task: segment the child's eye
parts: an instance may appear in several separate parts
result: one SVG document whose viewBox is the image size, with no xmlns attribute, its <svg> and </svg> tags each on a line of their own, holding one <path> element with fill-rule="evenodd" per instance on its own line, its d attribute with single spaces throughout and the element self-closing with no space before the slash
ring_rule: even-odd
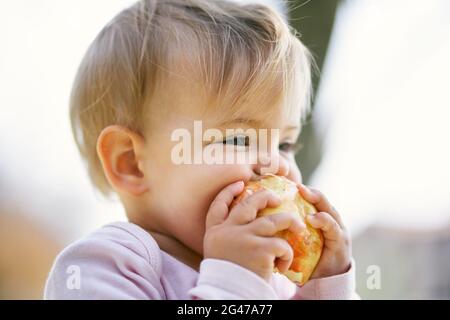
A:
<svg viewBox="0 0 450 320">
<path fill-rule="evenodd" d="M 295 144 L 293 143 L 284 142 L 284 143 L 279 144 L 279 150 L 285 153 L 292 153 L 296 154 L 297 152 L 301 150 L 302 146 L 303 145 L 297 142 Z"/>
<path fill-rule="evenodd" d="M 227 137 L 223 140 L 223 144 L 231 144 L 237 146 L 249 146 L 249 137 L 244 135 L 240 135 L 236 136 L 231 136 Z"/>
</svg>

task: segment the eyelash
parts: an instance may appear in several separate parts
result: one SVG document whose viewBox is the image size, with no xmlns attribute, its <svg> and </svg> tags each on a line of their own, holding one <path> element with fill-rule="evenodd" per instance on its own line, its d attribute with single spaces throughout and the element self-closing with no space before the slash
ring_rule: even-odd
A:
<svg viewBox="0 0 450 320">
<path fill-rule="evenodd" d="M 222 141 L 223 145 L 232 143 L 236 146 L 241 146 L 239 147 L 245 146 L 245 147 L 249 146 L 249 140 L 250 140 L 248 136 L 242 136 L 233 136 L 227 137 Z M 304 146 L 297 141 L 296 143 L 292 143 L 284 142 L 279 144 L 279 148 L 281 152 L 286 153 L 290 153 L 297 154 L 303 147 Z M 285 150 L 282 146 L 286 146 Z"/>
<path fill-rule="evenodd" d="M 225 138 L 222 143 L 224 144 L 228 144 L 231 142 L 236 146 L 249 146 L 249 142 L 250 138 L 247 136 L 242 135 L 238 136 L 230 136 Z M 244 141 L 244 145 L 240 144 L 242 145 L 237 144 L 238 140 L 239 139 L 242 139 L 240 140 L 241 142 L 243 137 Z"/>
</svg>

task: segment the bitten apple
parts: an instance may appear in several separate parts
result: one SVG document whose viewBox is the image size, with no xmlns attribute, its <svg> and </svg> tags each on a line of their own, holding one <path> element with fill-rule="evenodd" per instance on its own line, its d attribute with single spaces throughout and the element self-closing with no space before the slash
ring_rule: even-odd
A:
<svg viewBox="0 0 450 320">
<path fill-rule="evenodd" d="M 258 217 L 266 216 L 284 212 L 292 212 L 298 214 L 301 219 L 305 224 L 306 228 L 303 232 L 296 234 L 289 230 L 278 232 L 276 236 L 285 239 L 293 249 L 294 257 L 291 265 L 287 271 L 282 273 L 292 281 L 302 285 L 309 279 L 319 261 L 322 252 L 323 244 L 323 236 L 320 230 L 314 228 L 305 220 L 306 216 L 315 214 L 317 211 L 315 207 L 302 198 L 295 183 L 284 177 L 272 175 L 265 175 L 258 180 L 250 181 L 246 184 L 243 191 L 233 202 L 231 206 L 233 206 L 246 197 L 263 188 L 271 191 L 278 195 L 282 201 L 280 205 L 274 208 L 266 208 L 258 212 Z"/>
</svg>

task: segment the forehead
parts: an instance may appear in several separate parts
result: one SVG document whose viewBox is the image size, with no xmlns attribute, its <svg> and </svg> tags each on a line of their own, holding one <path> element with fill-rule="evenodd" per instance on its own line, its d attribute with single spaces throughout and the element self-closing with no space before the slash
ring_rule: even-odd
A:
<svg viewBox="0 0 450 320">
<path fill-rule="evenodd" d="M 195 121 L 201 121 L 202 125 L 202 130 L 213 128 L 218 129 L 224 132 L 227 129 L 236 129 L 241 128 L 245 130 L 249 128 L 260 129 L 276 129 L 280 130 L 280 134 L 293 135 L 298 135 L 301 131 L 301 110 L 300 105 L 294 108 L 275 107 L 261 110 L 260 108 L 254 106 L 240 107 L 238 112 L 231 114 L 220 112 L 215 108 L 204 108 L 202 102 L 205 102 L 197 95 L 190 95 L 190 97 L 185 99 L 179 99 L 178 107 L 170 112 L 168 112 L 164 118 L 160 113 L 157 120 L 153 118 L 152 124 L 146 132 L 155 134 L 171 134 L 174 129 L 186 128 L 190 131 L 194 130 Z"/>
<path fill-rule="evenodd" d="M 167 122 L 163 119 L 171 118 L 178 123 L 183 123 L 187 126 L 195 120 L 203 120 L 204 127 L 217 128 L 223 128 L 241 126 L 260 128 L 274 128 L 299 127 L 304 107 L 296 95 L 285 94 L 282 84 L 268 86 L 250 94 L 239 94 L 238 88 L 231 94 L 212 91 L 210 86 L 195 72 L 188 73 L 182 69 L 175 73 L 170 73 L 161 83 L 157 94 L 152 101 L 153 108 L 150 108 L 149 113 L 153 114 L 153 118 L 160 118 L 152 123 L 156 128 Z"/>
<path fill-rule="evenodd" d="M 275 128 L 284 129 L 290 127 L 300 127 L 301 119 L 301 108 L 300 104 L 290 106 L 286 105 L 262 105 L 248 103 L 235 110 L 232 112 L 227 112 L 227 110 L 216 110 L 212 109 L 208 112 L 205 113 L 205 118 L 209 120 L 210 123 L 222 128 L 240 126 L 240 125 L 248 127 L 259 128 Z"/>
<path fill-rule="evenodd" d="M 285 129 L 294 127 L 300 129 L 302 111 L 301 104 L 277 104 L 276 101 L 264 103 L 256 98 L 256 101 L 246 100 L 243 104 L 232 107 L 223 104 L 211 103 L 199 87 L 190 86 L 190 88 L 179 94 L 174 97 L 177 107 L 170 112 L 171 117 L 184 122 L 192 122 L 196 120 L 202 120 L 204 127 L 223 129 L 236 127 L 267 128 L 274 128 Z"/>
</svg>

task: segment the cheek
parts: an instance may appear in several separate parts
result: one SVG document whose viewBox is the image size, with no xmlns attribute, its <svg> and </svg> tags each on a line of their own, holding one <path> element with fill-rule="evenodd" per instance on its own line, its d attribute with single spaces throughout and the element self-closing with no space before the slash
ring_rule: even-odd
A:
<svg viewBox="0 0 450 320">
<path fill-rule="evenodd" d="M 302 183 L 302 177 L 301 172 L 296 162 L 294 157 L 293 156 L 289 159 L 288 164 L 289 162 L 289 173 L 287 177 L 289 179 L 294 182 L 299 184 Z"/>
<path fill-rule="evenodd" d="M 252 170 L 248 166 L 242 165 L 202 165 L 201 168 L 196 169 L 193 178 L 196 182 L 195 187 L 201 195 L 197 198 L 201 199 L 202 205 L 202 210 L 205 215 L 211 203 L 220 191 L 230 184 L 240 180 L 246 181 L 249 180 L 252 175 Z"/>
<path fill-rule="evenodd" d="M 179 166 L 173 166 L 167 173 L 166 179 L 170 184 L 172 190 L 171 194 L 179 199 L 174 199 L 173 203 L 186 209 L 188 208 L 197 215 L 204 214 L 205 216 L 210 204 L 221 190 L 232 183 L 241 180 L 249 180 L 252 175 L 252 170 L 248 166 L 238 165 L 183 165 Z"/>
<path fill-rule="evenodd" d="M 177 182 L 172 185 L 179 190 L 172 195 L 178 199 L 173 199 L 172 205 L 176 207 L 172 209 L 182 213 L 182 216 L 178 216 L 181 220 L 177 219 L 176 225 L 175 225 L 177 236 L 193 248 L 200 250 L 202 244 L 205 227 L 206 216 L 211 203 L 220 191 L 228 185 L 239 180 L 248 180 L 251 176 L 251 170 L 245 166 L 233 165 L 194 165 L 176 169 L 171 174 L 179 176 L 172 179 Z"/>
</svg>

